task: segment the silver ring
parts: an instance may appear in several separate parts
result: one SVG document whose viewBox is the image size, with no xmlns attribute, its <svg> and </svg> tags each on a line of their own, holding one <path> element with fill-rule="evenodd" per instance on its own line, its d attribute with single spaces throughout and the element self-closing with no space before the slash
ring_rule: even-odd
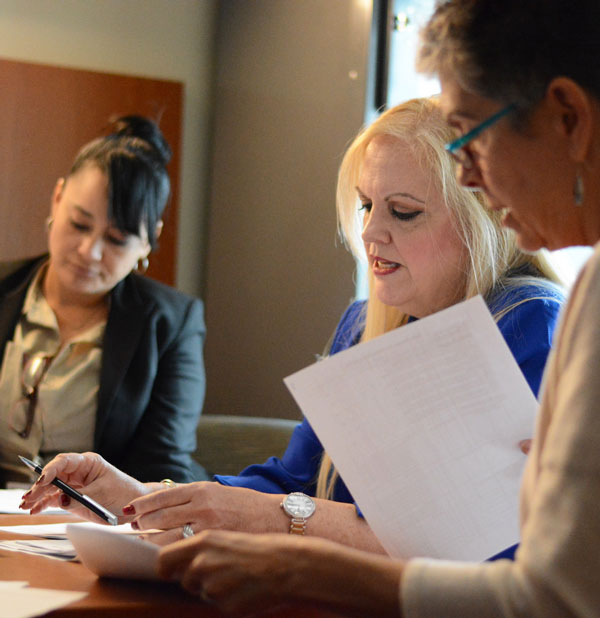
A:
<svg viewBox="0 0 600 618">
<path fill-rule="evenodd" d="M 192 528 L 190 523 L 186 523 L 188 524 L 185 524 L 182 530 L 182 534 L 184 539 L 190 538 L 190 537 L 194 536 L 194 532 Z"/>
</svg>

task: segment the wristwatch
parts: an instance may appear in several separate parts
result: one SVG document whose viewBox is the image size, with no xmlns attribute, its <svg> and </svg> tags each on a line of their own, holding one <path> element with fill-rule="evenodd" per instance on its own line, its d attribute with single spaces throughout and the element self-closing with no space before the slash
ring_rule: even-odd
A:
<svg viewBox="0 0 600 618">
<path fill-rule="evenodd" d="M 316 505 L 312 498 L 305 494 L 300 492 L 293 492 L 286 496 L 280 505 L 284 512 L 291 518 L 290 529 L 290 534 L 297 534 L 304 535 L 306 526 L 306 520 L 315 513 Z"/>
</svg>

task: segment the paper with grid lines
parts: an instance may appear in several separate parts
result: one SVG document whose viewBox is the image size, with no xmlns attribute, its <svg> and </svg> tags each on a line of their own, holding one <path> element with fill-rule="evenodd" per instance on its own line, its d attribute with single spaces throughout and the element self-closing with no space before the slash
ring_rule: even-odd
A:
<svg viewBox="0 0 600 618">
<path fill-rule="evenodd" d="M 418 556 L 459 560 L 484 560 L 518 541 L 518 497 L 520 481 L 526 458 L 517 446 L 520 440 L 532 437 L 536 400 L 482 298 L 476 297 L 328 358 L 285 378 L 286 384 L 330 456 L 377 537 L 391 556 L 408 558 Z"/>
</svg>

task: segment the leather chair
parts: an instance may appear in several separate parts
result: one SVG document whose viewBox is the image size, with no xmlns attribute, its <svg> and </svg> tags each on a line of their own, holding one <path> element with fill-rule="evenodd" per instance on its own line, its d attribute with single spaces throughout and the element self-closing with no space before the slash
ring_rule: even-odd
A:
<svg viewBox="0 0 600 618">
<path fill-rule="evenodd" d="M 299 422 L 295 420 L 276 418 L 222 415 L 202 415 L 197 430 L 197 447 L 194 457 L 206 470 L 211 476 L 215 474 L 236 475 L 248 465 L 262 463 L 270 456 L 281 456 L 286 449 L 292 433 Z"/>
</svg>

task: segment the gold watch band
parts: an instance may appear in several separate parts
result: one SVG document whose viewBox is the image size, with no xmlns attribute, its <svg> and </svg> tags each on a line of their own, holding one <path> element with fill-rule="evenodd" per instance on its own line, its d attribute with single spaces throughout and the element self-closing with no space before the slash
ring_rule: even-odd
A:
<svg viewBox="0 0 600 618">
<path fill-rule="evenodd" d="M 294 534 L 303 535 L 305 534 L 306 524 L 306 519 L 302 518 L 292 518 L 290 524 L 290 534 Z"/>
</svg>

